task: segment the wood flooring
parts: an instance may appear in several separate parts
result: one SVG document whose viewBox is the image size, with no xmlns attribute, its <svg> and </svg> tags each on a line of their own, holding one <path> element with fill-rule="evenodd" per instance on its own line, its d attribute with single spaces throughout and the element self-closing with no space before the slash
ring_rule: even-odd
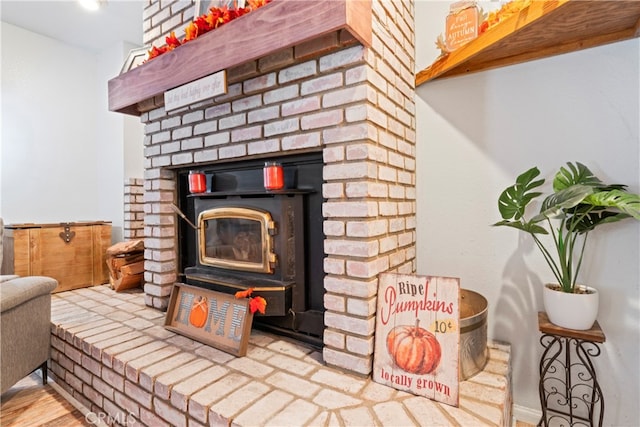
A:
<svg viewBox="0 0 640 427">
<path fill-rule="evenodd" d="M 59 393 L 55 390 L 50 381 L 46 386 L 42 384 L 42 380 L 38 373 L 33 373 L 19 382 L 1 396 L 0 421 L 0 427 L 29 427 L 33 426 L 62 427 L 94 426 L 85 419 L 81 411 L 77 409 Z"/>
</svg>

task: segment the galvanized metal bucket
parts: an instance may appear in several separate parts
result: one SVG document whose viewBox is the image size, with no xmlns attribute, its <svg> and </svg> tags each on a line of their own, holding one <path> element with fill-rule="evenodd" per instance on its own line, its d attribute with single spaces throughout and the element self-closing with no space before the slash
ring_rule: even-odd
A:
<svg viewBox="0 0 640 427">
<path fill-rule="evenodd" d="M 487 337 L 487 327 L 488 305 L 487 301 L 483 296 L 476 292 L 465 289 L 460 289 L 460 340 L 459 363 L 460 381 L 464 381 L 484 369 L 488 358 Z"/>
</svg>

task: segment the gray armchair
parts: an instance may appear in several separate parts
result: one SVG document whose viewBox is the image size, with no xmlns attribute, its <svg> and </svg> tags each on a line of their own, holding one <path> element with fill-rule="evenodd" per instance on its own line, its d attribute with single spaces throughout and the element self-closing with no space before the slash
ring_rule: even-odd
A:
<svg viewBox="0 0 640 427">
<path fill-rule="evenodd" d="M 55 279 L 39 276 L 22 277 L 12 276 L 0 276 L 0 393 L 3 393 L 21 379 L 40 367 L 43 374 L 43 383 L 46 384 L 47 372 L 47 363 L 50 354 L 51 328 L 50 318 L 51 312 L 51 293 L 58 283 Z"/>
</svg>

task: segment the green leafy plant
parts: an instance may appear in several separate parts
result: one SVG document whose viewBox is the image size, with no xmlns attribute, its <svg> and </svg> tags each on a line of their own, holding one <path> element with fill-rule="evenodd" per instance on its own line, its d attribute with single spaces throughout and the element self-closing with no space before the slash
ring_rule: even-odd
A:
<svg viewBox="0 0 640 427">
<path fill-rule="evenodd" d="M 538 167 L 533 167 L 517 177 L 515 184 L 505 189 L 501 194 L 498 201 L 498 207 L 503 220 L 492 225 L 497 226 L 508 226 L 530 233 L 558 282 L 563 292 L 572 293 L 576 290 L 576 281 L 582 264 L 588 233 L 600 225 L 619 221 L 628 218 L 640 219 L 640 196 L 626 191 L 626 185 L 617 184 L 605 185 L 584 164 L 568 162 L 566 167 L 561 167 L 553 181 L 553 193 L 549 194 L 542 202 L 539 213 L 529 219 L 525 219 L 525 210 L 532 201 L 543 194 L 536 189 L 544 184 L 545 179 L 537 179 L 540 174 Z M 548 250 L 538 236 L 543 234 L 551 234 L 556 250 Z"/>
</svg>

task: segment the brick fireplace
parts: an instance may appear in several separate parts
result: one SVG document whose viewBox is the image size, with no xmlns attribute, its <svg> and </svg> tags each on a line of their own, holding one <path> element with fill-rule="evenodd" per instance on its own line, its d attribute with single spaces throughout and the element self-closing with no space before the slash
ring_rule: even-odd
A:
<svg viewBox="0 0 640 427">
<path fill-rule="evenodd" d="M 110 81 L 110 110 L 139 115 L 145 127 L 144 220 L 145 260 L 145 303 L 165 311 L 174 282 L 182 280 L 184 271 L 179 256 L 180 220 L 170 206 L 179 200 L 179 175 L 188 169 L 317 153 L 322 157 L 322 249 L 322 283 L 324 317 L 323 358 L 327 364 L 365 375 L 371 373 L 378 274 L 385 272 L 414 273 L 415 267 L 415 168 L 414 45 L 413 1 L 317 1 L 277 0 L 194 41 Z M 165 111 L 161 93 L 145 87 L 151 80 L 170 80 L 185 77 L 181 85 L 199 77 L 192 68 L 183 72 L 195 78 L 181 76 L 181 70 L 201 64 L 201 54 L 191 61 L 189 55 L 205 46 L 236 47 L 235 54 L 221 53 L 219 63 L 215 50 L 208 49 L 207 74 L 225 69 L 228 77 L 227 94 L 171 111 Z M 145 43 L 160 46 L 169 32 L 182 30 L 193 17 L 194 5 L 189 2 L 163 2 L 151 0 L 144 11 Z M 263 45 L 257 57 L 252 53 L 254 45 Z M 345 21 L 334 26 L 335 15 Z"/>
</svg>

